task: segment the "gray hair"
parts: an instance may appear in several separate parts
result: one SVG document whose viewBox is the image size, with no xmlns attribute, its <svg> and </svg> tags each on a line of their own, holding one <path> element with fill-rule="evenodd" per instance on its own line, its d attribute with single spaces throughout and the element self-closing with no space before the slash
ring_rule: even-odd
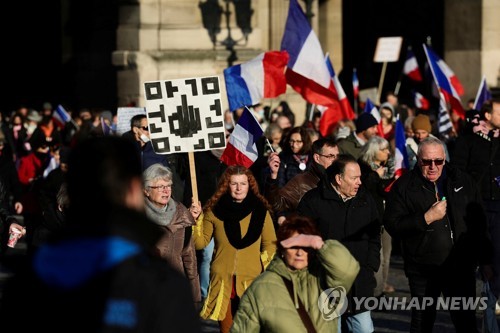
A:
<svg viewBox="0 0 500 333">
<path fill-rule="evenodd" d="M 153 183 L 159 180 L 163 180 L 168 182 L 172 182 L 173 176 L 171 169 L 160 164 L 156 163 L 148 167 L 143 173 L 143 179 L 144 187 L 149 187 Z"/>
<path fill-rule="evenodd" d="M 444 153 L 446 154 L 446 149 L 443 142 L 439 139 L 433 136 L 429 136 L 421 141 L 418 146 L 417 156 L 420 158 L 423 147 L 429 145 L 440 145 L 442 148 Z"/>
<path fill-rule="evenodd" d="M 389 148 L 389 143 L 386 139 L 379 136 L 372 136 L 362 148 L 361 151 L 361 160 L 368 164 L 374 162 L 376 155 L 376 153 L 380 150 L 385 148 Z"/>
</svg>

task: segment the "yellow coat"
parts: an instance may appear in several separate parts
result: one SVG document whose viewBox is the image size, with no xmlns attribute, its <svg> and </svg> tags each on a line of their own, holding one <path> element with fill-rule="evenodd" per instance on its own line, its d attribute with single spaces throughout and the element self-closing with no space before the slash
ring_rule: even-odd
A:
<svg viewBox="0 0 500 333">
<path fill-rule="evenodd" d="M 200 250 L 207 246 L 213 236 L 215 243 L 214 252 L 210 268 L 210 281 L 208 294 L 200 314 L 201 318 L 221 321 L 225 318 L 231 293 L 231 277 L 235 276 L 236 280 L 235 285 L 237 295 L 241 297 L 245 291 L 256 277 L 265 269 L 272 259 L 276 250 L 276 235 L 272 219 L 268 211 L 266 215 L 261 236 L 255 243 L 243 249 L 238 250 L 231 245 L 224 230 L 224 223 L 220 220 L 210 210 L 198 217 L 196 224 L 193 228 L 193 233 L 196 249 Z M 246 233 L 250 223 L 251 213 L 239 222 L 243 237 Z"/>
</svg>

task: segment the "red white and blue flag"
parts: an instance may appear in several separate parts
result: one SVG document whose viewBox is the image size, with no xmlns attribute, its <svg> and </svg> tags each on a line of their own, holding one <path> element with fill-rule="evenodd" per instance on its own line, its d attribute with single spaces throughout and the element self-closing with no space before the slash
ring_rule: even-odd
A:
<svg viewBox="0 0 500 333">
<path fill-rule="evenodd" d="M 403 124 L 401 122 L 398 117 L 395 124 L 395 180 L 388 185 L 385 189 L 386 192 L 389 192 L 391 190 L 392 186 L 399 177 L 409 170 L 409 163 L 408 156 L 406 148 L 406 138 Z"/>
<path fill-rule="evenodd" d="M 474 104 L 473 109 L 477 110 L 481 110 L 482 106 L 486 101 L 491 100 L 492 96 L 490 91 L 489 91 L 485 76 L 483 76 L 479 87 L 476 96 Z"/>
<path fill-rule="evenodd" d="M 324 59 L 324 55 L 319 40 L 308 22 L 304 13 L 296 0 L 290 0 L 289 10 L 284 33 L 281 44 L 281 50 L 286 50 L 290 56 L 286 73 L 286 77 L 287 83 L 305 99 L 309 103 L 326 106 L 335 104 L 338 98 L 335 92 L 332 80 Z"/>
<path fill-rule="evenodd" d="M 53 119 L 55 123 L 59 128 L 63 128 L 66 123 L 71 121 L 71 117 L 69 114 L 62 105 L 59 104 L 54 111 L 53 115 Z"/>
<path fill-rule="evenodd" d="M 359 94 L 359 81 L 357 75 L 357 71 L 355 67 L 353 70 L 352 78 L 353 86 L 353 95 L 355 100 L 358 98 Z"/>
<path fill-rule="evenodd" d="M 329 55 L 327 54 L 325 57 L 326 64 L 331 76 L 331 79 L 334 85 L 334 88 L 339 99 L 338 104 L 328 107 L 323 111 L 322 116 L 320 120 L 320 128 L 319 128 L 321 135 L 325 137 L 331 134 L 336 124 L 342 119 L 354 119 L 355 115 L 348 99 L 333 68 Z"/>
<path fill-rule="evenodd" d="M 461 103 L 460 97 L 451 81 L 450 72 L 452 73 L 448 66 L 444 62 L 444 61 L 437 56 L 432 49 L 424 44 L 423 46 L 427 57 L 428 62 L 434 78 L 434 82 L 435 82 L 439 90 L 444 96 L 446 100 L 450 105 L 451 110 L 461 117 L 463 119 L 465 119 L 465 112 Z"/>
<path fill-rule="evenodd" d="M 409 47 L 408 49 L 405 62 L 403 68 L 403 73 L 409 77 L 411 79 L 415 81 L 420 82 L 423 80 L 422 76 L 420 72 L 417 60 L 413 52 Z"/>
<path fill-rule="evenodd" d="M 255 58 L 245 63 L 230 67 L 224 70 L 224 74 L 227 94 L 230 110 L 233 111 L 244 106 L 257 104 L 264 98 L 274 98 L 286 92 L 286 87 L 285 68 L 289 58 L 286 51 L 269 51 L 261 54 Z"/>
<path fill-rule="evenodd" d="M 378 122 L 380 123 L 381 119 L 380 113 L 378 109 L 372 102 L 369 98 L 367 98 L 364 109 L 364 112 L 370 113 L 377 121 Z"/>
<path fill-rule="evenodd" d="M 255 162 L 258 157 L 258 153 L 256 143 L 259 138 L 263 135 L 263 131 L 259 123 L 249 110 L 248 108 L 245 108 L 229 138 L 227 145 L 220 159 L 228 166 L 237 165 L 241 165 L 248 168 Z"/>
<path fill-rule="evenodd" d="M 398 177 L 402 175 L 409 167 L 408 157 L 406 147 L 406 138 L 403 124 L 401 122 L 398 118 L 395 125 L 395 176 Z"/>
<path fill-rule="evenodd" d="M 412 93 L 414 101 L 415 107 L 416 107 L 423 110 L 428 110 L 430 106 L 430 104 L 428 100 L 421 94 L 417 91 L 412 90 Z"/>
</svg>

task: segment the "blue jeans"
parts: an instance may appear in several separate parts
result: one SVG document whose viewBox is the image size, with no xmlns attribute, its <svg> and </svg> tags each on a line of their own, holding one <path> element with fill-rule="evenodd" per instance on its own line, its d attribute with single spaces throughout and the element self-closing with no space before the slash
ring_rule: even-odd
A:
<svg viewBox="0 0 500 333">
<path fill-rule="evenodd" d="M 373 322 L 371 316 L 371 311 L 364 311 L 366 312 L 359 313 L 355 315 L 346 316 L 346 315 L 341 316 L 340 320 L 338 320 L 338 333 L 342 332 L 342 322 L 345 322 L 343 327 L 347 326 L 347 331 L 354 333 L 370 333 L 374 332 L 374 327 Z"/>
<path fill-rule="evenodd" d="M 210 242 L 202 251 L 202 258 L 199 271 L 200 280 L 201 296 L 202 298 L 206 298 L 207 296 L 210 279 L 210 266 L 212 258 L 214 247 L 214 238 Z"/>
</svg>

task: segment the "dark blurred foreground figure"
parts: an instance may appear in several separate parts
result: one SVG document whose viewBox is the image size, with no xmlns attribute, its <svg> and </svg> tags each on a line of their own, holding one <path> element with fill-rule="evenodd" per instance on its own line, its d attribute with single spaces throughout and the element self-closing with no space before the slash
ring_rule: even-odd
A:
<svg viewBox="0 0 500 333">
<path fill-rule="evenodd" d="M 41 331 L 64 332 L 199 332 L 199 322 L 194 307 L 188 282 L 165 261 L 152 255 L 152 249 L 160 236 L 155 225 L 146 219 L 144 208 L 140 161 L 129 142 L 117 137 L 90 138 L 77 146 L 70 156 L 68 176 L 68 191 L 70 202 L 68 213 L 68 227 L 39 248 L 25 269 L 20 270 L 5 286 L 0 314 L 0 319 L 6 331 L 29 332 L 34 327 Z"/>
</svg>

